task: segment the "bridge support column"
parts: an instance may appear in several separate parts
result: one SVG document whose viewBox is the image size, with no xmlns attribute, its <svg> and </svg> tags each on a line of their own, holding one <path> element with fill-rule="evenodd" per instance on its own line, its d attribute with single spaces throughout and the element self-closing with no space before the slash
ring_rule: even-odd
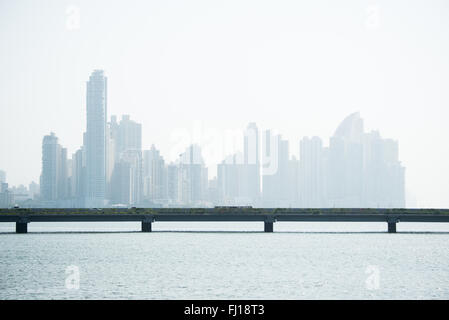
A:
<svg viewBox="0 0 449 320">
<path fill-rule="evenodd" d="M 265 221 L 264 224 L 264 232 L 273 232 L 273 226 L 274 222 L 270 221 Z"/>
<path fill-rule="evenodd" d="M 388 233 L 396 233 L 396 222 L 388 222 Z"/>
<path fill-rule="evenodd" d="M 23 233 L 21 234 L 27 233 L 27 228 L 28 222 L 21 222 L 23 221 L 19 222 L 20 221 L 16 222 L 16 233 Z"/>
<path fill-rule="evenodd" d="M 152 222 L 150 221 L 142 221 L 141 225 L 142 227 L 142 232 L 151 232 L 152 230 Z"/>
</svg>

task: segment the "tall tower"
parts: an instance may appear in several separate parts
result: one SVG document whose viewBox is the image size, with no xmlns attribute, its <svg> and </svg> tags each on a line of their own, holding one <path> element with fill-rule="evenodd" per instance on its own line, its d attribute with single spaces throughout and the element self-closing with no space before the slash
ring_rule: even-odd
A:
<svg viewBox="0 0 449 320">
<path fill-rule="evenodd" d="M 129 115 L 123 115 L 118 127 L 117 140 L 117 152 L 119 153 L 124 152 L 130 150 L 136 150 L 141 151 L 142 147 L 141 148 L 142 143 L 141 140 L 142 132 L 142 128 L 141 124 L 131 120 Z"/>
<path fill-rule="evenodd" d="M 158 200 L 165 199 L 167 194 L 166 189 L 166 173 L 165 162 L 159 151 L 152 145 L 150 150 L 145 150 L 144 153 L 143 160 L 144 166 L 143 170 L 144 180 L 144 192 L 145 196 L 151 200 Z"/>
<path fill-rule="evenodd" d="M 284 140 L 281 135 L 273 135 L 269 129 L 264 132 L 262 153 L 263 157 L 262 194 L 264 205 L 269 207 L 284 206 L 287 204 L 289 195 L 288 179 L 289 157 L 289 145 L 288 140 Z"/>
<path fill-rule="evenodd" d="M 324 193 L 323 166 L 323 153 L 322 142 L 320 138 L 315 136 L 310 139 L 308 137 L 304 137 L 300 142 L 300 203 L 302 207 L 310 208 L 325 207 L 323 197 Z"/>
<path fill-rule="evenodd" d="M 256 123 L 252 122 L 253 123 L 249 123 L 244 134 L 244 164 L 255 164 L 259 165 L 259 138 L 258 129 Z"/>
<path fill-rule="evenodd" d="M 205 200 L 208 180 L 208 171 L 204 164 L 204 161 L 201 152 L 201 147 L 197 145 L 192 145 L 187 148 L 185 152 L 181 154 L 179 159 L 178 182 L 178 196 L 180 201 L 191 206 L 196 206 Z"/>
<path fill-rule="evenodd" d="M 43 200 L 48 201 L 56 201 L 58 198 L 58 183 L 60 180 L 60 171 L 61 149 L 60 145 L 58 143 L 58 139 L 53 132 L 49 135 L 44 136 L 42 146 L 42 159 L 41 188 L 41 195 Z"/>
<path fill-rule="evenodd" d="M 363 177 L 363 144 L 362 144 L 364 133 L 363 119 L 360 118 L 359 112 L 355 112 L 346 117 L 338 127 L 334 134 L 330 139 L 329 148 L 329 183 L 328 187 L 330 207 L 354 208 L 358 208 L 362 206 Z"/>
<path fill-rule="evenodd" d="M 254 206 L 259 200 L 260 196 L 260 172 L 259 149 L 259 132 L 257 127 L 255 123 L 249 123 L 244 134 L 244 162 L 243 181 L 242 192 L 241 196 L 247 197 L 250 201 Z"/>
<path fill-rule="evenodd" d="M 86 105 L 87 117 L 86 140 L 85 142 L 86 146 L 87 199 L 87 206 L 96 206 L 101 207 L 105 205 L 106 183 L 106 130 L 107 108 L 107 79 L 104 75 L 103 70 L 94 70 L 87 83 Z"/>
</svg>

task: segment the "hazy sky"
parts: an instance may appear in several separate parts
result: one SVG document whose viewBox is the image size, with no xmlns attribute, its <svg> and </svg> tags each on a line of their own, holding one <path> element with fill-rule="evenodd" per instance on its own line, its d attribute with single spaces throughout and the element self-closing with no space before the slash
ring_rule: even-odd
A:
<svg viewBox="0 0 449 320">
<path fill-rule="evenodd" d="M 102 68 L 108 77 L 108 116 L 128 114 L 143 125 L 143 148 L 149 148 L 153 142 L 167 160 L 171 160 L 189 143 L 186 134 L 205 148 L 205 160 L 214 174 L 215 164 L 231 151 L 225 139 L 233 132 L 241 132 L 248 122 L 256 122 L 260 129 L 274 129 L 290 140 L 290 152 L 298 157 L 299 139 L 304 136 L 320 136 L 326 145 L 339 123 L 351 112 L 360 111 L 366 130 L 379 130 L 383 137 L 399 140 L 400 159 L 406 168 L 406 185 L 421 207 L 449 207 L 449 1 L 358 1 L 238 0 L 90 1 L 0 0 L 0 169 L 5 170 L 9 184 L 28 184 L 31 180 L 38 181 L 41 168 L 41 146 L 43 136 L 53 130 L 71 155 L 82 143 L 82 134 L 85 129 L 85 84 L 93 69 Z"/>
</svg>

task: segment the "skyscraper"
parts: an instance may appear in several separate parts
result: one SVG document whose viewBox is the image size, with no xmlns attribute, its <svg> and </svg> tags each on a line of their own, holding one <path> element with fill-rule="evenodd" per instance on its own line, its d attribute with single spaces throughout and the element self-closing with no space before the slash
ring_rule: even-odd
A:
<svg viewBox="0 0 449 320">
<path fill-rule="evenodd" d="M 289 167 L 289 144 L 287 140 L 283 140 L 281 135 L 272 135 L 270 130 L 265 131 L 262 151 L 263 157 L 263 198 L 264 206 L 272 207 L 281 206 L 288 206 L 289 193 L 290 194 L 288 181 Z"/>
<path fill-rule="evenodd" d="M 150 150 L 145 150 L 143 158 L 144 194 L 146 198 L 152 201 L 159 201 L 167 198 L 167 174 L 165 166 L 165 162 L 159 151 L 152 145 Z"/>
<path fill-rule="evenodd" d="M 248 178 L 243 161 L 241 152 L 229 156 L 219 164 L 217 166 L 217 181 L 218 203 L 220 205 L 248 205 L 248 203 L 244 203 L 242 197 L 244 191 L 242 190 L 244 185 L 248 185 Z"/>
<path fill-rule="evenodd" d="M 179 195 L 178 197 L 179 187 L 178 179 L 179 177 L 179 166 L 174 163 L 170 163 L 167 167 L 167 197 L 170 205 L 177 205 L 179 202 Z"/>
<path fill-rule="evenodd" d="M 41 196 L 44 201 L 52 202 L 53 206 L 58 198 L 58 186 L 60 185 L 61 177 L 60 171 L 61 165 L 61 147 L 58 143 L 58 139 L 53 132 L 49 135 L 44 136 L 42 146 L 42 168 L 40 186 L 41 184 Z"/>
<path fill-rule="evenodd" d="M 300 203 L 301 207 L 324 207 L 324 192 L 323 185 L 324 187 L 323 166 L 323 151 L 321 139 L 315 136 L 310 139 L 308 137 L 304 137 L 300 142 Z"/>
<path fill-rule="evenodd" d="M 69 170 L 68 166 L 69 162 L 67 158 L 67 149 L 61 147 L 60 149 L 60 153 L 58 156 L 60 157 L 59 161 L 58 178 L 58 200 L 66 199 L 70 196 L 69 191 L 69 175 L 68 177 Z"/>
<path fill-rule="evenodd" d="M 179 159 L 178 182 L 178 197 L 181 203 L 193 206 L 199 205 L 206 200 L 205 198 L 207 194 L 208 180 L 208 171 L 204 164 L 204 161 L 202 157 L 200 145 L 190 145 L 183 154 L 181 154 Z"/>
<path fill-rule="evenodd" d="M 288 198 L 288 207 L 299 207 L 299 199 L 300 193 L 299 188 L 300 188 L 299 184 L 299 180 L 300 162 L 295 156 L 291 156 L 293 157 L 288 161 L 288 178 L 287 183 L 289 191 Z"/>
<path fill-rule="evenodd" d="M 114 171 L 111 178 L 112 188 L 111 187 L 112 202 L 116 204 L 135 205 L 139 204 L 142 199 L 143 184 L 142 177 L 142 156 L 140 150 L 128 150 L 121 153 L 120 159 L 116 162 Z"/>
<path fill-rule="evenodd" d="M 76 151 L 72 156 L 72 164 L 71 187 L 71 195 L 74 200 L 75 204 L 80 207 L 84 207 L 85 205 L 86 187 L 87 182 L 86 177 L 86 156 L 85 149 L 82 147 Z"/>
<path fill-rule="evenodd" d="M 405 207 L 405 201 L 404 188 L 405 170 L 398 160 L 398 145 L 396 141 L 389 139 L 382 139 L 378 131 L 373 131 L 364 135 L 363 144 L 363 166 L 364 164 L 363 180 L 362 207 Z"/>
<path fill-rule="evenodd" d="M 0 185 L 0 208 L 7 208 L 11 207 L 14 203 L 14 193 L 9 189 L 8 185 L 9 184 L 5 182 L 1 182 Z"/>
<path fill-rule="evenodd" d="M 104 75 L 103 70 L 94 70 L 87 83 L 86 108 L 87 113 L 86 144 L 86 163 L 87 185 L 87 206 L 101 207 L 105 205 L 106 185 L 106 130 L 107 108 L 107 79 Z"/>
<path fill-rule="evenodd" d="M 329 182 L 330 207 L 361 207 L 362 197 L 363 153 L 363 148 L 362 144 L 363 136 L 363 121 L 360 117 L 359 113 L 355 112 L 344 119 L 330 139 L 329 152 L 329 170 L 330 175 Z"/>
<path fill-rule="evenodd" d="M 123 115 L 120 123 L 117 123 L 117 116 L 111 116 L 111 120 L 108 124 L 107 128 L 106 143 L 106 179 L 108 183 L 108 193 L 111 201 L 116 204 L 137 204 L 142 200 L 143 190 L 142 160 L 141 141 L 141 124 L 131 120 L 129 115 Z"/>
<path fill-rule="evenodd" d="M 259 201 L 260 195 L 260 169 L 259 136 L 259 132 L 255 123 L 249 123 L 244 134 L 244 163 L 242 175 L 243 175 L 243 179 L 240 194 L 241 198 L 247 198 L 249 203 L 255 204 Z"/>
<path fill-rule="evenodd" d="M 40 185 L 32 181 L 29 185 L 29 192 L 31 199 L 34 199 L 38 197 L 40 193 Z"/>
<path fill-rule="evenodd" d="M 328 187 L 329 203 L 330 207 L 377 207 L 384 208 L 405 206 L 405 169 L 398 160 L 398 143 L 390 139 L 382 139 L 377 131 L 365 133 L 363 129 L 363 121 L 357 112 L 346 117 L 337 129 L 334 135 L 330 140 L 328 163 L 327 169 L 329 173 Z"/>
<path fill-rule="evenodd" d="M 130 150 L 142 150 L 142 144 L 141 139 L 142 131 L 141 124 L 131 120 L 129 115 L 123 115 L 118 128 L 117 141 L 116 146 L 117 144 L 117 152 L 119 153 Z"/>
<path fill-rule="evenodd" d="M 111 194 L 112 190 L 111 189 L 112 185 L 111 180 L 115 166 L 117 159 L 118 161 L 118 157 L 116 154 L 116 143 L 118 141 L 114 138 L 113 133 L 114 132 L 112 118 L 111 122 L 106 124 L 106 197 L 109 201 L 111 198 Z"/>
</svg>

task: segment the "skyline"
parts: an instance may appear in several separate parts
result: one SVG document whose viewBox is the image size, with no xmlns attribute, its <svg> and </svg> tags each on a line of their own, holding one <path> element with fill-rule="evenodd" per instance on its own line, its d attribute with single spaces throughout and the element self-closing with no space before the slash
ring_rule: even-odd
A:
<svg viewBox="0 0 449 320">
<path fill-rule="evenodd" d="M 139 130 L 129 136 L 130 132 L 126 133 L 127 136 L 122 137 L 123 133 L 115 133 L 111 130 L 120 130 L 113 128 L 117 127 L 117 115 L 110 115 L 110 122 L 108 122 L 107 109 L 107 78 L 104 74 L 104 71 L 100 69 L 95 69 L 90 76 L 88 81 L 86 82 L 87 86 L 86 96 L 87 106 L 86 110 L 87 118 L 87 128 L 83 135 L 83 139 L 86 143 L 81 148 L 71 153 L 59 143 L 58 139 L 52 130 L 49 135 L 44 136 L 43 144 L 42 163 L 42 168 L 40 178 L 42 180 L 47 160 L 45 160 L 45 145 L 48 145 L 49 140 L 53 141 L 53 149 L 56 146 L 63 158 L 65 162 L 69 160 L 71 165 L 78 167 L 80 164 L 76 164 L 80 156 L 79 153 L 84 147 L 86 154 L 81 156 L 87 164 L 80 165 L 82 166 L 86 165 L 87 174 L 86 191 L 82 191 L 82 193 L 86 192 L 86 202 L 79 207 L 102 207 L 107 203 L 105 199 L 111 196 L 111 194 L 108 195 L 107 185 L 112 182 L 120 184 L 120 180 L 112 180 L 114 176 L 114 165 L 117 160 L 108 160 L 108 156 L 109 152 L 115 153 L 115 159 L 122 152 L 127 152 L 126 145 L 132 145 L 133 146 L 131 150 L 139 150 L 139 158 L 143 161 L 139 166 L 145 166 L 144 158 L 151 157 L 155 157 L 152 155 L 155 151 L 157 156 L 164 162 L 163 154 L 159 156 L 160 150 L 155 148 L 155 144 L 151 143 L 151 150 L 147 150 L 142 148 L 141 124 L 130 120 L 130 115 L 126 114 L 123 114 L 120 124 L 129 122 L 127 131 L 132 130 Z M 197 155 L 192 159 L 193 150 L 191 151 L 190 160 L 186 160 L 186 153 L 181 153 L 178 158 L 174 160 L 170 160 L 166 162 L 168 166 L 178 166 L 186 161 L 186 163 L 199 164 L 204 165 L 206 172 L 206 187 L 209 191 L 209 183 L 216 183 L 218 177 L 220 183 L 219 171 L 227 168 L 222 165 L 235 164 L 250 164 L 255 163 L 260 168 L 251 174 L 251 176 L 258 183 L 257 192 L 252 186 L 253 190 L 251 193 L 253 197 L 262 197 L 264 202 L 260 202 L 259 205 L 265 206 L 272 201 L 279 200 L 278 198 L 288 198 L 290 193 L 292 192 L 289 185 L 285 185 L 285 183 L 291 184 L 292 182 L 286 181 L 286 172 L 280 174 L 285 176 L 280 181 L 282 186 L 279 190 L 281 193 L 277 199 L 276 196 L 270 195 L 266 195 L 267 192 L 264 186 L 266 177 L 279 175 L 279 164 L 277 162 L 283 157 L 286 157 L 284 161 L 297 161 L 298 169 L 298 173 L 294 174 L 306 174 L 308 177 L 308 184 L 312 183 L 312 191 L 307 190 L 305 194 L 294 194 L 294 198 L 298 197 L 298 203 L 301 203 L 300 207 L 325 207 L 327 206 L 322 204 L 321 200 L 316 200 L 323 195 L 316 194 L 321 192 L 317 186 L 313 186 L 313 182 L 310 181 L 310 175 L 315 176 L 315 179 L 317 179 L 315 172 L 306 172 L 304 168 L 304 160 L 293 153 L 290 155 L 289 140 L 284 140 L 281 133 L 271 129 L 261 130 L 260 133 L 264 133 L 265 142 L 262 138 L 262 143 L 267 143 L 271 145 L 271 147 L 267 145 L 265 148 L 261 144 L 259 135 L 259 130 L 255 122 L 250 122 L 248 125 L 247 130 L 256 130 L 256 140 L 250 140 L 255 138 L 248 138 L 247 133 L 243 133 L 237 137 L 235 132 L 233 132 L 229 135 L 232 141 L 227 140 L 233 145 L 235 153 L 223 153 L 224 155 L 223 160 L 208 166 L 203 159 L 204 150 L 202 145 L 194 142 L 190 141 L 188 145 L 178 145 L 186 152 L 192 148 L 198 148 Z M 353 136 L 353 130 L 363 132 L 363 121 L 360 117 L 360 113 L 356 112 L 352 113 L 344 119 L 336 130 L 333 137 L 329 137 L 329 144 L 327 145 L 323 144 L 321 137 L 315 136 L 303 136 L 299 142 L 299 153 L 303 152 L 303 144 L 307 144 L 311 143 L 327 149 L 331 146 L 331 142 L 335 137 L 348 135 L 348 138 Z M 54 189 L 50 191 L 43 190 L 40 197 L 38 199 L 44 194 L 50 194 L 42 198 L 59 200 L 59 194 L 67 194 L 67 190 L 59 191 L 62 185 L 60 181 L 55 182 L 55 187 L 58 188 L 58 192 Z M 282 157 L 277 160 L 275 160 L 274 168 L 272 165 L 273 155 L 265 155 L 265 151 L 269 153 L 270 148 L 278 148 L 278 147 L 282 148 L 275 152 L 276 157 Z M 414 207 L 407 198 L 406 194 L 404 193 L 403 205 L 398 207 Z M 295 192 L 298 193 L 300 186 L 304 189 L 303 180 L 299 180 L 294 184 L 298 183 L 298 186 Z M 243 140 L 243 148 L 239 149 L 235 146 L 237 141 Z M 107 137 L 109 135 L 117 141 L 110 146 Z M 142 196 L 137 196 L 137 200 L 130 200 L 130 204 L 139 204 L 140 198 Z M 148 186 L 142 184 L 142 186 L 137 186 L 138 189 L 145 189 L 146 192 L 155 192 L 147 190 Z M 356 206 L 351 202 L 348 204 L 342 206 L 345 207 L 361 207 L 364 205 Z M 354 119 L 360 119 L 360 124 L 356 123 L 352 124 L 349 119 Z M 380 137 L 379 132 L 375 130 L 368 133 L 373 134 L 378 137 Z M 74 167 L 66 170 L 74 175 L 76 172 Z M 217 169 L 214 176 L 209 175 L 209 172 L 213 172 L 214 165 Z M 35 181 L 33 179 L 29 184 L 34 186 Z M 89 147 L 92 141 L 97 145 Z M 398 151 L 396 145 L 396 159 L 398 156 Z M 3 181 L 6 173 L 2 171 Z M 128 197 L 136 197 L 136 195 L 129 194 Z M 97 143 L 103 139 L 103 145 Z M 197 196 L 198 200 L 203 199 L 202 196 Z M 68 154 L 72 154 L 72 159 L 69 159 Z M 22 185 L 14 186 L 14 188 L 19 187 L 19 191 Z M 394 143 L 397 144 L 397 141 L 388 139 Z M 311 164 L 309 159 L 308 162 L 309 170 Z M 29 190 L 30 194 L 33 194 L 34 190 Z M 266 164 L 268 160 L 268 169 L 265 168 Z M 139 126 L 134 129 L 129 129 L 134 126 Z M 250 144 L 256 142 L 256 147 Z M 142 172 L 148 171 L 148 169 L 142 169 Z M 305 200 L 311 197 L 315 200 Z M 55 168 L 60 165 L 52 164 Z M 262 154 L 260 154 L 260 149 L 262 146 Z M 258 160 L 261 156 L 263 161 Z M 69 178 L 65 172 L 66 179 Z M 123 197 L 118 194 L 119 199 Z M 222 204 L 224 203 L 218 202 L 215 204 Z M 239 204 L 237 203 L 231 202 L 230 204 Z M 273 137 L 271 132 L 275 132 Z M 67 167 L 69 163 L 63 165 Z M 137 179 L 142 179 L 139 175 Z M 90 178 L 93 182 L 88 182 Z M 143 196 L 143 191 L 139 191 Z M 207 201 L 212 201 L 209 197 Z M 348 129 L 353 127 L 356 126 L 354 129 Z M 51 151 L 52 154 L 57 151 Z M 277 188 L 273 189 L 271 188 L 273 192 Z M 227 192 L 222 190 L 218 192 Z M 304 205 L 304 203 L 308 203 L 309 205 Z M 279 143 L 286 144 L 283 146 Z M 93 132 L 89 135 L 89 131 Z M 276 142 L 278 138 L 280 142 Z M 241 151 L 245 151 L 244 155 Z M 283 152 L 287 152 L 284 156 Z M 100 157 L 102 153 L 104 157 Z M 92 166 L 92 170 L 88 168 Z M 100 174 L 103 170 L 104 174 Z M 88 156 L 89 153 L 93 156 Z M 221 179 L 224 179 L 222 174 Z M 120 141 L 124 139 L 127 141 Z M 404 185 L 404 192 L 405 190 L 405 183 Z M 339 189 L 341 186 L 337 186 Z M 274 204 L 279 202 L 273 202 Z M 290 204 L 286 206 L 292 206 Z M 375 203 L 373 207 L 376 207 Z"/>
<path fill-rule="evenodd" d="M 299 158 L 290 152 L 290 142 L 271 129 L 260 130 L 255 122 L 250 122 L 240 138 L 243 143 L 243 149 L 223 157 L 221 161 L 209 167 L 204 160 L 204 146 L 199 144 L 179 145 L 183 150 L 174 161 L 166 160 L 153 143 L 150 150 L 142 149 L 142 124 L 131 119 L 130 115 L 122 115 L 120 122 L 114 114 L 108 119 L 107 110 L 108 93 L 107 78 L 103 70 L 95 69 L 86 84 L 86 130 L 82 133 L 84 144 L 78 149 L 70 153 L 58 139 L 54 132 L 44 136 L 42 143 L 42 169 L 40 177 L 41 191 L 39 195 L 21 186 L 15 200 L 16 191 L 3 184 L 1 206 L 6 207 L 16 204 L 27 207 L 92 208 L 118 206 L 181 207 L 190 206 L 209 207 L 217 205 L 239 205 L 261 207 L 292 207 L 329 208 L 336 207 L 359 208 L 406 208 L 405 180 L 405 168 L 399 159 L 399 146 L 396 140 L 383 138 L 378 131 L 365 131 L 364 122 L 357 111 L 344 118 L 330 138 L 329 146 L 323 146 L 321 138 L 304 136 L 299 142 Z M 217 175 L 208 174 L 214 166 L 217 170 Z"/>
<path fill-rule="evenodd" d="M 220 145 L 227 130 L 238 131 L 255 121 L 262 129 L 275 128 L 292 143 L 291 150 L 298 154 L 297 142 L 305 135 L 321 137 L 326 146 L 338 122 L 353 111 L 361 111 L 367 130 L 378 129 L 384 136 L 399 140 L 401 159 L 407 169 L 407 185 L 422 207 L 449 207 L 447 192 L 449 188 L 449 150 L 446 146 L 449 130 L 445 123 L 447 116 L 449 74 L 448 21 L 444 18 L 449 11 L 446 1 L 434 1 L 431 6 L 419 1 L 403 2 L 378 1 L 374 3 L 347 1 L 344 11 L 331 2 L 297 3 L 282 1 L 274 10 L 266 3 L 245 2 L 207 3 L 196 1 L 186 4 L 174 1 L 169 4 L 148 4 L 136 1 L 133 6 L 108 2 L 108 10 L 104 13 L 105 2 L 61 1 L 42 6 L 31 1 L 2 2 L 0 36 L 2 53 L 0 82 L 3 90 L 0 99 L 0 170 L 5 170 L 11 185 L 27 184 L 30 180 L 39 181 L 41 138 L 52 129 L 71 153 L 83 143 L 78 133 L 86 127 L 84 94 L 86 75 L 96 68 L 104 68 L 110 77 L 109 114 L 129 114 L 143 124 L 144 150 L 154 143 L 167 160 L 170 156 L 177 132 L 188 132 L 193 137 L 198 130 L 201 137 L 208 138 L 204 133 L 216 131 Z M 80 9 L 80 28 L 66 28 L 71 16 L 66 10 L 72 5 Z M 378 25 L 366 26 L 372 5 L 380 12 Z M 206 156 L 208 167 L 222 160 L 220 156 Z M 321 10 L 324 3 L 331 10 Z"/>
<path fill-rule="evenodd" d="M 112 168 L 108 158 L 108 153 L 112 152 L 116 154 L 115 157 L 122 152 L 127 152 L 125 145 L 133 145 L 133 149 L 139 150 L 141 162 L 144 158 L 152 155 L 147 155 L 148 152 L 157 152 L 157 156 L 159 157 L 160 150 L 155 148 L 155 144 L 151 143 L 151 150 L 142 149 L 142 141 L 141 124 L 130 120 L 130 115 L 126 114 L 122 115 L 121 124 L 123 121 L 130 122 L 131 127 L 137 125 L 139 131 L 134 133 L 130 137 L 113 136 L 120 133 L 113 133 L 114 127 L 117 127 L 117 115 L 110 115 L 110 122 L 108 122 L 107 107 L 107 78 L 104 74 L 104 71 L 100 69 L 95 69 L 90 76 L 89 79 L 86 83 L 86 101 L 87 128 L 83 135 L 83 139 L 85 143 L 84 147 L 86 151 L 86 155 L 81 157 L 85 157 L 88 164 L 89 163 L 98 163 L 93 165 L 86 165 L 87 175 L 87 186 L 86 193 L 87 198 L 92 198 L 81 206 L 94 207 L 101 207 L 107 202 L 103 202 L 107 197 L 107 185 L 112 181 L 114 166 L 117 160 L 112 160 Z M 260 203 L 258 205 L 266 206 L 266 201 L 271 202 L 267 199 L 274 197 L 263 195 L 267 192 L 264 188 L 263 179 L 268 176 L 278 175 L 278 163 L 275 163 L 275 169 L 270 168 L 272 159 L 270 157 L 266 158 L 264 153 L 264 148 L 262 145 L 262 154 L 260 154 L 261 142 L 258 132 L 255 138 L 256 145 L 255 149 L 256 155 L 254 155 L 254 147 L 250 144 L 248 148 L 248 138 L 245 133 L 239 134 L 237 137 L 235 132 L 231 132 L 229 136 L 231 140 L 224 138 L 227 142 L 232 144 L 234 153 L 228 153 L 224 150 L 222 160 L 211 165 L 206 164 L 203 159 L 204 149 L 207 149 L 203 145 L 190 141 L 187 145 L 185 144 L 186 140 L 183 140 L 184 144 L 178 145 L 182 150 L 188 150 L 193 147 L 198 149 L 198 153 L 194 162 L 187 162 L 190 163 L 200 164 L 205 165 L 207 185 L 214 182 L 217 178 L 220 179 L 220 176 L 218 172 L 223 164 L 237 164 L 256 163 L 260 168 L 260 170 L 255 177 L 253 172 L 252 177 L 259 183 L 258 192 L 252 191 L 253 196 L 259 197 L 260 192 L 260 197 L 264 198 L 264 204 Z M 296 141 L 299 146 L 299 153 L 301 153 L 303 149 L 303 144 L 307 144 L 311 143 L 318 144 L 319 148 L 329 148 L 331 145 L 331 141 L 336 137 L 343 135 L 353 136 L 353 130 L 363 132 L 364 128 L 363 121 L 360 117 L 360 112 L 353 112 L 343 120 L 337 128 L 334 134 L 334 138 L 329 136 L 329 142 L 326 146 L 320 136 L 303 136 L 300 141 Z M 303 172 L 300 174 L 306 174 L 310 180 L 310 175 L 314 176 L 317 173 L 304 171 L 304 162 L 300 155 L 299 156 L 294 153 L 290 153 L 289 140 L 284 140 L 281 133 L 276 130 L 267 129 L 259 131 L 265 135 L 266 135 L 265 140 L 261 143 L 268 143 L 272 145 L 271 148 L 278 148 L 278 143 L 272 144 L 276 139 L 283 139 L 278 142 L 285 144 L 285 148 L 279 145 L 280 148 L 278 152 L 286 152 L 286 161 L 298 161 L 298 172 Z M 78 160 L 74 157 L 80 157 L 78 153 L 84 149 L 81 145 L 81 149 L 75 150 L 71 153 L 65 148 L 60 145 L 58 139 L 53 131 L 50 131 L 50 135 L 44 136 L 43 148 L 45 148 L 46 143 L 45 141 L 49 139 L 54 141 L 62 152 L 62 155 L 65 161 L 69 160 L 68 154 L 72 154 L 71 164 Z M 298 203 L 307 203 L 311 204 L 310 207 L 326 207 L 326 205 L 323 206 L 319 200 L 304 200 L 304 197 L 311 197 L 316 199 L 322 196 L 315 194 L 321 192 L 309 181 L 312 185 L 312 191 L 307 190 L 305 195 L 301 194 L 298 195 Z M 118 144 L 118 151 L 116 150 L 117 146 L 115 142 L 113 144 L 112 149 L 108 151 L 109 145 L 107 138 L 107 135 L 111 135 L 112 139 L 126 139 L 126 141 L 121 141 L 121 148 Z M 185 157 L 185 153 L 181 153 L 178 158 L 174 160 L 172 159 L 165 162 L 170 166 L 174 165 L 178 166 L 187 160 L 182 160 L 181 156 Z M 413 204 L 413 200 L 407 199 L 407 195 L 405 190 L 406 184 L 404 183 L 404 207 L 416 207 L 416 201 L 414 206 Z M 284 186 L 278 190 L 282 193 L 280 193 L 280 198 L 286 197 L 291 191 L 288 186 Z M 248 125 L 247 130 L 253 129 L 259 132 L 256 122 L 250 122 Z M 45 155 L 43 150 L 42 159 L 43 159 L 40 179 L 42 179 L 42 175 L 45 169 Z M 55 196 L 59 191 L 53 190 L 51 191 L 54 195 L 47 197 L 47 199 L 59 199 Z M 355 116 L 361 123 L 356 122 L 352 125 L 349 119 L 353 119 Z M 368 134 L 373 134 L 378 137 L 380 137 L 378 130 L 373 130 Z M 235 147 L 240 143 L 237 141 L 242 141 L 243 148 Z M 90 140 L 97 144 L 90 147 L 90 153 L 89 148 Z M 209 172 L 214 172 L 214 167 L 218 168 L 214 175 L 209 175 Z M 265 163 L 264 161 L 268 161 L 268 169 L 264 169 Z M 396 158 L 399 154 L 397 145 L 396 145 Z M 346 207 L 358 207 L 351 203 Z M 388 139 L 393 143 L 397 144 L 397 140 Z M 149 187 L 143 185 L 139 187 L 136 187 L 144 189 Z M 300 184 L 305 183 L 298 180 L 298 189 Z M 28 183 L 31 184 L 35 184 L 34 179 Z M 97 143 L 103 139 L 103 145 Z M 160 156 L 163 162 L 164 160 L 164 155 Z M 60 182 L 57 182 L 57 187 L 60 187 Z M 270 150 L 269 145 L 265 149 Z M 262 155 L 262 161 L 258 160 Z M 142 162 L 141 166 L 145 166 L 144 162 Z M 4 170 L 1 176 L 5 176 Z M 285 177 L 280 181 L 285 181 L 286 177 Z M 88 153 L 92 154 L 89 159 Z M 90 178 L 93 182 L 88 182 Z M 278 155 L 276 156 L 285 157 L 282 155 Z M 354 127 L 353 129 L 349 129 L 349 127 Z M 69 169 L 70 172 L 75 169 Z M 103 176 L 100 174 L 103 170 Z M 62 191 L 63 194 L 68 191 Z M 274 136 L 272 136 L 273 130 L 274 132 Z M 245 151 L 244 155 L 241 151 Z M 140 199 L 139 195 L 136 199 Z M 219 202 L 216 204 L 224 204 Z M 92 133 L 88 134 L 90 130 Z M 287 151 L 280 151 L 283 149 Z M 281 173 L 284 175 L 288 173 Z M 230 204 L 237 204 L 233 202 Z M 272 140 L 275 136 L 275 140 Z M 101 156 L 103 153 L 103 159 Z M 115 181 L 119 183 L 121 181 Z M 125 130 L 130 130 L 129 128 Z M 92 169 L 87 168 L 92 167 Z"/>
</svg>

